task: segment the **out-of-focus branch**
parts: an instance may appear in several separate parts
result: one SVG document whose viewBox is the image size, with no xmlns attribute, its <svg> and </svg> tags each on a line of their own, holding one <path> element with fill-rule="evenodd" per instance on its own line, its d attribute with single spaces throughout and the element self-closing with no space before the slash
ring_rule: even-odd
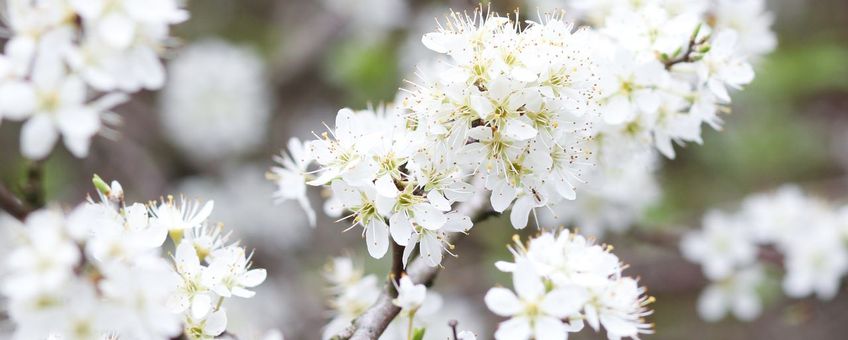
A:
<svg viewBox="0 0 848 340">
<path fill-rule="evenodd" d="M 28 166 L 26 174 L 26 182 L 22 188 L 23 198 L 30 210 L 34 210 L 42 208 L 46 204 L 46 200 L 43 181 L 44 181 L 44 167 L 42 161 L 33 161 Z"/>
<path fill-rule="evenodd" d="M 17 219 L 21 221 L 25 219 L 29 212 L 29 211 L 17 197 L 10 191 L 4 186 L 0 183 L 0 208 L 7 213 Z"/>
<path fill-rule="evenodd" d="M 400 308 L 394 305 L 392 301 L 396 294 L 393 284 L 390 281 L 385 290 L 374 304 L 341 333 L 332 338 L 338 340 L 375 340 L 383 333 L 390 323 L 400 312 Z M 441 268 L 429 266 L 422 257 L 418 257 L 409 264 L 406 274 L 414 283 L 429 285 L 434 281 Z M 472 220 L 475 225 L 492 215 L 487 210 L 483 210 L 485 200 L 474 200 L 458 207 L 459 212 L 463 214 L 473 216 Z M 456 239 L 459 234 L 451 234 L 446 237 L 446 242 L 451 243 Z"/>
<path fill-rule="evenodd" d="M 321 61 L 320 56 L 331 46 L 330 42 L 344 29 L 345 21 L 329 13 L 325 13 L 314 21 L 324 23 L 321 25 L 317 25 L 308 30 L 302 30 L 300 35 L 289 38 L 292 40 L 283 45 L 287 48 L 279 49 L 272 60 L 278 60 L 271 66 L 274 76 L 274 80 L 278 87 L 291 86 L 309 74 Z M 300 46 L 296 49 L 288 48 L 290 46 Z M 287 31 L 289 29 L 281 28 Z"/>
<path fill-rule="evenodd" d="M 43 182 L 43 161 L 33 161 L 28 166 L 26 172 L 26 180 L 20 188 L 21 197 L 20 198 L 4 185 L 0 184 L 0 209 L 17 219 L 23 221 L 31 211 L 44 207 L 45 203 L 45 198 Z"/>
<path fill-rule="evenodd" d="M 453 336 L 452 340 L 459 340 L 458 334 L 457 330 L 458 322 L 457 320 L 450 320 L 448 324 L 448 325 L 451 329 L 452 336 Z"/>
</svg>

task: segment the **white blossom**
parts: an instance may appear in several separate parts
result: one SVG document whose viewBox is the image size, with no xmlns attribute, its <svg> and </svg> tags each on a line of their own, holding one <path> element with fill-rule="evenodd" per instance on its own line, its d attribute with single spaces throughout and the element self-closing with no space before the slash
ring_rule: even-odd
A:
<svg viewBox="0 0 848 340">
<path fill-rule="evenodd" d="M 169 80 L 160 97 L 160 118 L 167 136 L 187 157 L 203 164 L 209 164 L 231 157 L 236 157 L 254 150 L 265 138 L 272 108 L 272 101 L 264 63 L 261 57 L 252 49 L 218 40 L 201 40 L 182 49 L 168 65 Z"/>
<path fill-rule="evenodd" d="M 322 340 L 328 340 L 342 331 L 349 326 L 352 321 L 366 311 L 378 298 L 381 292 L 378 282 L 377 277 L 373 275 L 361 276 L 361 269 L 353 269 L 347 265 L 350 260 L 335 259 L 333 268 L 338 268 L 346 272 L 354 272 L 359 274 L 353 276 L 332 274 L 331 277 L 348 277 L 348 279 L 344 279 L 340 285 L 338 282 L 333 282 L 331 289 L 334 293 L 330 301 L 330 305 L 333 309 L 333 318 L 324 328 L 322 334 Z M 342 264 L 340 268 L 338 264 Z"/>
<path fill-rule="evenodd" d="M 277 183 L 278 189 L 274 194 L 275 199 L 279 202 L 286 200 L 296 200 L 304 210 L 308 217 L 310 225 L 314 226 L 316 218 L 313 210 L 307 196 L 308 167 L 312 160 L 312 156 L 299 139 L 295 138 L 291 138 L 288 143 L 288 153 L 284 152 L 274 160 L 281 165 L 273 167 L 267 176 Z"/>
<path fill-rule="evenodd" d="M 743 269 L 726 278 L 711 284 L 701 292 L 697 304 L 697 309 L 700 316 L 707 321 L 717 321 L 724 317 L 728 312 L 732 313 L 735 317 L 741 320 L 751 320 L 759 316 L 763 308 L 761 299 L 758 293 L 758 288 L 766 278 L 762 267 L 756 265 L 749 268 Z"/>
<path fill-rule="evenodd" d="M 842 209 L 820 199 L 807 195 L 796 186 L 786 185 L 773 192 L 756 194 L 745 199 L 740 210 L 734 213 L 710 212 L 704 219 L 704 230 L 692 232 L 683 238 L 680 248 L 686 258 L 703 266 L 705 274 L 712 282 L 702 293 L 697 307 L 702 318 L 711 321 L 720 320 L 729 310 L 736 317 L 743 320 L 751 320 L 759 316 L 763 307 L 757 288 L 772 277 L 765 274 L 773 272 L 782 274 L 782 288 L 787 297 L 798 298 L 814 295 L 823 300 L 832 299 L 838 291 L 843 279 L 848 272 L 848 251 L 844 242 L 844 221 L 841 214 Z M 764 270 L 775 266 L 772 271 Z"/>
<path fill-rule="evenodd" d="M 700 79 L 722 102 L 730 102 L 730 96 L 727 88 L 738 89 L 754 80 L 754 72 L 752 66 L 741 57 L 735 54 L 738 35 L 735 31 L 728 30 L 718 32 L 712 41 L 710 51 L 705 54 L 702 62 L 696 65 L 696 70 Z"/>
<path fill-rule="evenodd" d="M 702 263 L 705 276 L 713 281 L 725 278 L 730 275 L 737 269 L 748 265 L 756 260 L 757 248 L 751 239 L 750 232 L 744 222 L 732 216 L 728 216 L 718 211 L 710 211 L 704 218 L 704 226 L 702 231 L 698 231 L 685 235 L 681 242 L 681 251 L 690 261 Z"/>
<path fill-rule="evenodd" d="M 422 305 L 427 295 L 427 288 L 422 284 L 414 284 L 408 276 L 405 275 L 400 278 L 397 288 L 398 296 L 392 301 L 394 305 L 398 306 L 404 311 L 413 315 Z"/>
<path fill-rule="evenodd" d="M 491 288 L 485 298 L 487 306 L 495 313 L 510 319 L 501 323 L 495 335 L 495 339 L 567 339 L 567 327 L 563 324 L 562 319 L 578 313 L 583 305 L 588 299 L 588 295 L 585 290 L 580 287 L 560 287 L 548 292 L 541 277 L 534 271 L 531 263 L 519 261 L 516 265 L 513 275 L 513 283 L 517 294 L 504 288 Z"/>
<path fill-rule="evenodd" d="M 566 339 L 569 332 L 578 332 L 583 328 L 584 320 L 597 331 L 603 325 L 609 339 L 635 338 L 644 333 L 652 333 L 652 326 L 643 319 L 652 313 L 647 307 L 654 299 L 645 295 L 645 289 L 638 286 L 637 281 L 621 274 L 622 268 L 616 256 L 610 253 L 609 249 L 594 244 L 581 236 L 563 230 L 557 234 L 545 231 L 525 246 L 516 237 L 516 245 L 511 249 L 517 262 L 499 262 L 495 264 L 500 270 L 512 273 L 518 298 L 505 288 L 493 288 L 486 296 L 486 303 L 492 311 L 501 316 L 513 317 L 500 325 L 495 337 L 499 339 L 528 339 L 532 335 L 537 338 Z M 546 306 L 547 297 L 541 298 L 541 294 L 560 294 L 569 298 Z M 550 320 L 538 322 L 537 317 L 546 314 L 554 317 Z"/>
</svg>

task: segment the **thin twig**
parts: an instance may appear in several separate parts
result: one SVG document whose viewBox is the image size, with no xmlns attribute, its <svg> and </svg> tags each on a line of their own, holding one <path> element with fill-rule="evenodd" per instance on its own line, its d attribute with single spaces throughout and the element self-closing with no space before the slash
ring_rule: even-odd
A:
<svg viewBox="0 0 848 340">
<path fill-rule="evenodd" d="M 691 36 L 689 41 L 685 52 L 681 55 L 674 58 L 665 60 L 664 64 L 666 70 L 670 70 L 674 65 L 681 63 L 690 63 L 696 61 L 695 54 L 697 52 L 696 49 L 703 45 L 709 37 L 704 37 L 698 41 L 698 35 L 702 26 L 698 25 Z M 665 59 L 666 55 L 663 55 L 664 59 Z"/>
<path fill-rule="evenodd" d="M 36 210 L 44 207 L 46 201 L 43 182 L 44 178 L 43 162 L 39 161 L 32 161 L 27 168 L 25 185 L 22 187 L 23 199 L 30 210 Z"/>
<path fill-rule="evenodd" d="M 688 63 L 693 61 L 692 57 L 694 53 L 694 49 L 696 45 L 696 41 L 694 39 L 689 41 L 686 51 L 678 57 L 664 61 L 664 65 L 666 70 L 670 70 L 674 65 L 681 63 Z"/>
<path fill-rule="evenodd" d="M 0 183 L 0 208 L 10 215 L 19 220 L 23 221 L 29 213 L 29 211 L 17 197 L 10 191 L 4 186 Z"/>
<path fill-rule="evenodd" d="M 451 329 L 453 338 L 452 340 L 459 340 L 457 331 L 458 321 L 456 320 L 450 320 L 448 323 L 448 324 Z"/>
</svg>

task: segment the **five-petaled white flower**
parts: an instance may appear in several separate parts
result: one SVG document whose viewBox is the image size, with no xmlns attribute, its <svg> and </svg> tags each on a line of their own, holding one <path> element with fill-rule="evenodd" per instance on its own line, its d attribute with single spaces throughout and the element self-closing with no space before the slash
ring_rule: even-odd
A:
<svg viewBox="0 0 848 340">
<path fill-rule="evenodd" d="M 568 330 L 562 320 L 574 314 L 578 313 L 588 298 L 587 292 L 578 286 L 557 288 L 552 290 L 547 289 L 545 283 L 535 270 L 529 261 L 518 261 L 513 274 L 513 282 L 517 295 L 506 288 L 491 288 L 485 297 L 485 301 L 490 310 L 499 315 L 511 318 L 499 325 L 494 337 L 499 340 L 514 339 L 566 339 Z"/>
</svg>

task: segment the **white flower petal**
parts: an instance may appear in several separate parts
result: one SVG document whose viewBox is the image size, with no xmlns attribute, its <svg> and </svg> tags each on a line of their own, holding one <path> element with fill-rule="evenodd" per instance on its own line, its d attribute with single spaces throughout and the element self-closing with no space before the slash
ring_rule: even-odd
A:
<svg viewBox="0 0 848 340">
<path fill-rule="evenodd" d="M 368 251 L 371 256 L 376 259 L 382 258 L 387 252 L 389 244 L 389 229 L 385 222 L 381 218 L 377 217 L 372 219 L 366 227 L 365 234 Z"/>
<path fill-rule="evenodd" d="M 435 190 L 432 190 L 426 194 L 429 202 L 436 208 L 442 211 L 451 211 L 451 204 L 444 195 Z"/>
<path fill-rule="evenodd" d="M 516 201 L 512 208 L 510 215 L 510 219 L 511 223 L 515 229 L 524 229 L 527 225 L 530 211 L 533 207 L 533 200 L 527 196 L 523 196 Z"/>
<path fill-rule="evenodd" d="M 446 222 L 442 228 L 443 231 L 448 232 L 467 232 L 473 227 L 473 223 L 469 217 L 458 213 L 450 213 L 445 215 L 446 219 Z"/>
<path fill-rule="evenodd" d="M 517 192 L 514 188 L 510 186 L 507 182 L 502 180 L 498 183 L 494 187 L 490 198 L 493 209 L 497 212 L 503 212 L 508 207 L 515 197 Z"/>
<path fill-rule="evenodd" d="M 530 339 L 532 332 L 529 320 L 525 317 L 516 317 L 499 324 L 495 336 L 495 340 L 526 340 Z"/>
<path fill-rule="evenodd" d="M 392 215 L 389 220 L 390 228 L 390 232 L 393 240 L 399 245 L 403 246 L 407 246 L 411 235 L 413 232 L 413 226 L 411 222 L 405 212 L 399 212 Z"/>
<path fill-rule="evenodd" d="M 221 335 L 226 329 L 228 322 L 226 312 L 222 307 L 219 311 L 212 313 L 206 321 L 203 330 L 205 335 L 216 336 Z"/>
<path fill-rule="evenodd" d="M 507 123 L 504 131 L 507 136 L 515 140 L 521 141 L 530 139 L 534 138 L 537 134 L 537 130 L 529 124 L 525 122 L 520 119 L 510 119 Z"/>
<path fill-rule="evenodd" d="M 522 299 L 532 301 L 542 296 L 545 292 L 545 287 L 541 278 L 533 267 L 533 264 L 528 260 L 521 259 L 516 262 L 516 269 L 513 275 L 513 284 L 516 292 Z"/>
<path fill-rule="evenodd" d="M 267 273 L 265 269 L 253 269 L 248 271 L 241 276 L 238 283 L 245 287 L 255 287 L 259 285 L 265 281 L 267 277 Z"/>
<path fill-rule="evenodd" d="M 540 309 L 547 314 L 562 319 L 571 315 L 576 314 L 581 310 L 584 304 L 588 301 L 589 297 L 588 293 L 582 287 L 576 286 L 565 286 L 548 293 L 540 305 Z"/>
<path fill-rule="evenodd" d="M 485 296 L 484 300 L 488 308 L 494 313 L 500 316 L 508 317 L 520 313 L 524 307 L 517 297 L 513 292 L 506 288 L 496 287 L 489 290 Z"/>
<path fill-rule="evenodd" d="M 432 267 L 438 266 L 441 262 L 443 256 L 442 251 L 441 241 L 435 237 L 432 233 L 426 233 L 421 237 L 420 244 L 420 254 L 425 260 L 428 265 Z"/>
<path fill-rule="evenodd" d="M 392 198 L 397 197 L 399 192 L 390 174 L 386 174 L 378 178 L 375 182 L 375 186 L 378 194 L 382 196 Z"/>
<path fill-rule="evenodd" d="M 191 312 L 192 318 L 197 319 L 202 319 L 208 314 L 212 307 L 212 303 L 210 295 L 205 294 L 197 294 L 192 298 L 191 305 Z"/>
<path fill-rule="evenodd" d="M 447 219 L 443 212 L 429 204 L 422 204 L 415 204 L 412 209 L 415 216 L 415 222 L 427 229 L 432 230 L 439 230 L 446 223 Z"/>
<path fill-rule="evenodd" d="M 56 142 L 59 136 L 58 132 L 50 118 L 44 115 L 38 115 L 28 120 L 23 126 L 21 133 L 21 150 L 24 156 L 30 159 L 42 159 L 49 154 Z"/>
<path fill-rule="evenodd" d="M 566 328 L 562 321 L 553 317 L 546 316 L 542 316 L 534 319 L 534 330 L 535 340 L 563 340 L 567 339 L 567 333 Z"/>
</svg>

